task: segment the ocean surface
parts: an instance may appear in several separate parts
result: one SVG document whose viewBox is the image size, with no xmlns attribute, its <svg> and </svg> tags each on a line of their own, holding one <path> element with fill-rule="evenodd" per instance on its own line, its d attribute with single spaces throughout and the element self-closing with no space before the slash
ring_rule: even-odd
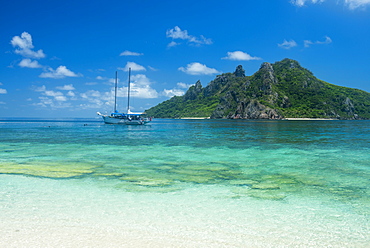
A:
<svg viewBox="0 0 370 248">
<path fill-rule="evenodd" d="M 0 247 L 370 247 L 370 121 L 269 121 L 235 120 L 180 120 L 156 119 L 148 126 L 105 125 L 100 119 L 67 119 L 53 120 L 31 119 L 1 119 L 0 127 Z"/>
</svg>

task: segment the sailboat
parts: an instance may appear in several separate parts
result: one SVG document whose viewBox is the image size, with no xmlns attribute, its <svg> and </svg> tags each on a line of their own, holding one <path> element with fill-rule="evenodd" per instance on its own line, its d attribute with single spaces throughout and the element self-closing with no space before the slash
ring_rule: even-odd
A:
<svg viewBox="0 0 370 248">
<path fill-rule="evenodd" d="M 127 113 L 121 113 L 117 111 L 117 72 L 116 70 L 115 89 L 115 97 L 114 108 L 114 112 L 109 115 L 105 115 L 100 113 L 101 112 L 97 112 L 98 115 L 102 116 L 103 120 L 104 120 L 105 124 L 115 124 L 136 125 L 144 125 L 150 122 L 151 122 L 152 118 L 145 117 L 145 113 L 130 112 L 130 82 L 131 68 L 129 68 L 128 94 L 128 96 Z"/>
</svg>

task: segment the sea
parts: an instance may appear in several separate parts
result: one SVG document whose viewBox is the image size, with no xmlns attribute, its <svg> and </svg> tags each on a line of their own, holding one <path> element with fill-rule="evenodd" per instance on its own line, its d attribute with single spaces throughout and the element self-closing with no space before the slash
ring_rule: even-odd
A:
<svg viewBox="0 0 370 248">
<path fill-rule="evenodd" d="M 335 120 L 331 121 L 240 120 L 184 119 L 155 119 L 147 126 L 106 125 L 99 119 L 27 119 L 1 118 L 0 126 L 0 247 L 370 247 L 370 121 Z"/>
</svg>

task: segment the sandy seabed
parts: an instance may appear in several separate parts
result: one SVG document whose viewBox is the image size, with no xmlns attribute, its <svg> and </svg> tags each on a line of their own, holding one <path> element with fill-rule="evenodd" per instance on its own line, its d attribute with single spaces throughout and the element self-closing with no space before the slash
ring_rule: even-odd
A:
<svg viewBox="0 0 370 248">
<path fill-rule="evenodd" d="M 127 228 L 118 228 L 113 226 L 89 227 L 83 227 L 78 224 L 74 225 L 70 223 L 65 226 L 60 225 L 61 223 L 38 224 L 33 224 L 20 226 L 11 224 L 6 226 L 1 225 L 1 229 L 0 233 L 1 237 L 0 244 L 1 247 L 98 247 L 155 247 L 182 247 L 186 248 L 201 247 L 364 247 L 368 247 L 367 243 L 355 242 L 350 244 L 338 242 L 330 244 L 326 242 L 321 243 L 317 240 L 309 241 L 310 233 L 305 237 L 294 236 L 288 235 L 284 237 L 279 237 L 260 235 L 241 235 L 238 237 L 233 234 L 230 236 L 226 233 L 217 232 L 209 233 L 205 230 L 198 232 L 193 236 L 186 236 L 186 231 L 183 235 L 177 230 L 167 230 L 167 233 L 162 230 L 151 230 L 151 228 L 133 229 Z"/>
</svg>

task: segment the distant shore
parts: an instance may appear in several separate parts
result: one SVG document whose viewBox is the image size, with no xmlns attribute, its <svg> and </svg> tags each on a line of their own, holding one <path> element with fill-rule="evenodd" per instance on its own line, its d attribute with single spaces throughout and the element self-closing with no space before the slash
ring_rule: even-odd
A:
<svg viewBox="0 0 370 248">
<path fill-rule="evenodd" d="M 326 121 L 330 120 L 328 121 L 339 120 L 337 119 L 320 118 L 284 118 L 280 120 L 285 120 L 300 121 L 304 120 L 305 121 Z M 182 118 L 178 118 L 181 119 L 199 120 L 202 119 L 210 119 L 210 117 L 180 117 Z"/>
<path fill-rule="evenodd" d="M 297 120 L 301 121 L 299 120 L 315 121 L 319 120 L 320 121 L 326 121 L 330 120 L 329 121 L 337 120 L 339 119 L 335 119 L 319 118 L 285 118 L 282 120 Z"/>
<path fill-rule="evenodd" d="M 182 118 L 178 118 L 181 119 L 210 119 L 210 117 L 180 117 Z"/>
</svg>

